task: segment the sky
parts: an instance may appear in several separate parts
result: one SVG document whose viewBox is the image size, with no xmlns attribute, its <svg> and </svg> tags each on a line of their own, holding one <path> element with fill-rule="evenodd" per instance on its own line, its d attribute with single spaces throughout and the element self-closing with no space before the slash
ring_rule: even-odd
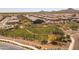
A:
<svg viewBox="0 0 79 59">
<path fill-rule="evenodd" d="M 65 9 L 63 8 L 0 8 L 0 12 L 34 12 L 43 11 L 41 10 L 46 11 L 55 11 Z"/>
</svg>

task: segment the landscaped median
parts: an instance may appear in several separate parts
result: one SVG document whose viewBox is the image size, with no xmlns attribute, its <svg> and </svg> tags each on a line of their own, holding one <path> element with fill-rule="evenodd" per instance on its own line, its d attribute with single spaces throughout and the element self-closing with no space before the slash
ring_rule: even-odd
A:
<svg viewBox="0 0 79 59">
<path fill-rule="evenodd" d="M 0 41 L 5 42 L 7 42 L 13 44 L 20 46 L 24 48 L 28 48 L 30 50 L 38 50 L 38 49 L 32 46 L 27 45 L 17 42 L 11 40 L 1 39 L 0 40 Z"/>
</svg>

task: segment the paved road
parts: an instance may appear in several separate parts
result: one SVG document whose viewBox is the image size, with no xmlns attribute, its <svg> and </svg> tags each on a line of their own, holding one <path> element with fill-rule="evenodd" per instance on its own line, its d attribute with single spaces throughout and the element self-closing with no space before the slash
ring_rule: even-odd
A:
<svg viewBox="0 0 79 59">
<path fill-rule="evenodd" d="M 1 21 L 0 24 L 0 28 L 7 28 L 11 25 L 6 25 L 6 24 L 10 19 L 10 17 L 7 17 Z"/>
<path fill-rule="evenodd" d="M 79 50 L 79 33 L 75 33 L 77 34 L 73 34 L 72 37 L 75 41 L 73 48 L 73 50 Z"/>
<path fill-rule="evenodd" d="M 27 50 L 27 49 L 19 46 L 8 43 L 2 42 L 0 42 L 0 50 Z"/>
<path fill-rule="evenodd" d="M 71 36 L 72 37 L 72 41 L 73 39 L 74 41 L 72 48 L 71 46 L 72 50 L 79 50 L 79 30 L 77 31 L 67 30 L 69 31 L 64 32 L 67 34 Z"/>
<path fill-rule="evenodd" d="M 0 25 L 1 23 L 4 27 L 6 24 L 10 19 L 10 17 L 6 17 L 5 19 L 0 22 Z"/>
</svg>

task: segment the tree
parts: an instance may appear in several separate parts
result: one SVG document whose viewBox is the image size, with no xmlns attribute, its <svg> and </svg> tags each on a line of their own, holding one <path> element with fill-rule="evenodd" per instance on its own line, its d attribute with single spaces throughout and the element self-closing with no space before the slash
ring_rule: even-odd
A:
<svg viewBox="0 0 79 59">
<path fill-rule="evenodd" d="M 47 44 L 49 42 L 47 40 L 43 40 L 42 39 L 41 44 Z"/>
<path fill-rule="evenodd" d="M 71 35 L 66 35 L 66 39 L 67 37 L 69 40 L 70 36 Z"/>
<path fill-rule="evenodd" d="M 57 37 L 55 36 L 57 35 L 50 34 L 52 35 L 48 35 L 48 43 L 55 41 Z"/>
<path fill-rule="evenodd" d="M 43 20 L 38 19 L 34 21 L 33 20 L 33 24 L 40 24 L 44 22 Z"/>
</svg>

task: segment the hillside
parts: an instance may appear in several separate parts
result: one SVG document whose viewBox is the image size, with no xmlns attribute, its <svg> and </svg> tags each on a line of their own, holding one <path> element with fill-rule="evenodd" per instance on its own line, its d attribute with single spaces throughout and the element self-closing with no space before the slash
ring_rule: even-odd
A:
<svg viewBox="0 0 79 59">
<path fill-rule="evenodd" d="M 54 11 L 52 12 L 61 13 L 79 13 L 79 10 L 73 9 L 74 8 L 70 8 L 66 9 L 58 11 Z"/>
</svg>

